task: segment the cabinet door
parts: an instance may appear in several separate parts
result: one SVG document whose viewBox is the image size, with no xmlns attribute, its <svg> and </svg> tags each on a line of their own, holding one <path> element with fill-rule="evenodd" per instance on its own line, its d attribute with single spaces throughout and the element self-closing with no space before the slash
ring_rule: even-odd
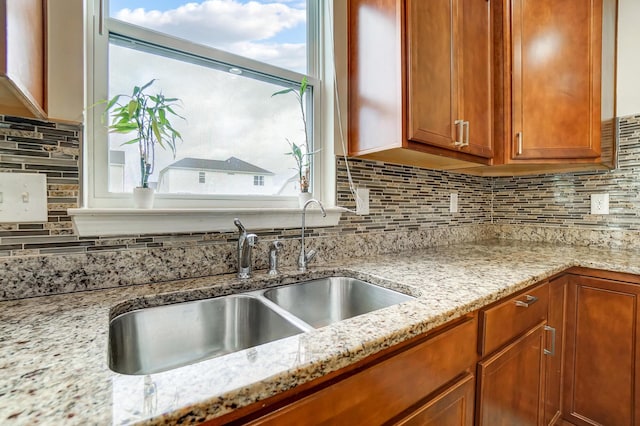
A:
<svg viewBox="0 0 640 426">
<path fill-rule="evenodd" d="M 602 0 L 511 0 L 512 108 L 512 159 L 542 159 L 595 158 L 600 156 L 600 135 Z"/>
<path fill-rule="evenodd" d="M 562 365 L 564 357 L 564 343 L 563 345 L 566 311 L 566 295 L 567 291 L 568 275 L 564 275 L 549 282 L 549 288 L 548 326 L 554 329 L 556 333 L 548 333 L 547 348 L 554 348 L 554 353 L 550 354 L 546 358 L 546 373 L 544 425 L 554 425 L 561 415 L 561 393 Z"/>
<path fill-rule="evenodd" d="M 546 323 L 542 322 L 499 352 L 478 364 L 478 388 L 479 396 L 478 400 L 477 419 L 479 425 L 493 426 L 530 425 L 543 425 L 544 366 L 545 362 L 543 353 L 545 338 L 544 327 Z"/>
<path fill-rule="evenodd" d="M 493 48 L 492 39 L 491 2 L 486 0 L 459 0 L 459 25 L 460 41 L 458 51 L 458 63 L 460 91 L 460 108 L 459 117 L 465 122 L 462 137 L 470 144 L 462 149 L 465 152 L 488 158 L 493 157 L 493 100 L 492 67 Z"/>
<path fill-rule="evenodd" d="M 45 117 L 45 31 L 46 2 L 42 0 L 0 0 L 0 19 L 6 24 L 0 32 L 0 69 L 3 79 L 0 89 L 0 113 L 7 114 L 33 116 L 40 118 Z"/>
<path fill-rule="evenodd" d="M 492 126 L 491 41 L 490 3 L 486 0 L 407 0 L 406 16 L 408 127 L 407 136 L 409 140 L 489 158 L 492 156 Z M 468 142 L 468 146 L 462 146 L 456 142 Z"/>
<path fill-rule="evenodd" d="M 459 137 L 455 121 L 461 119 L 458 108 L 459 86 L 455 69 L 458 60 L 454 47 L 458 43 L 455 18 L 458 14 L 458 0 L 406 0 L 407 66 L 408 131 L 407 139 L 449 149 L 457 149 L 453 144 Z"/>
<path fill-rule="evenodd" d="M 640 364 L 640 352 L 637 347 L 640 325 L 638 317 L 640 286 L 616 281 L 589 277 L 571 276 L 568 289 L 566 356 L 563 418 L 578 425 L 600 424 L 618 426 L 640 424 L 640 386 L 637 368 Z"/>
<path fill-rule="evenodd" d="M 473 426 L 474 422 L 474 390 L 475 384 L 473 375 L 469 374 L 458 381 L 398 422 L 393 424 L 405 426 Z"/>
</svg>

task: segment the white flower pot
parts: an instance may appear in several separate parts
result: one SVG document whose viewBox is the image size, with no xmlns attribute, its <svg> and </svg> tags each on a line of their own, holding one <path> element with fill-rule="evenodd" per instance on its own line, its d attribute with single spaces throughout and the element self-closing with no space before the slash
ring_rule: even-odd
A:
<svg viewBox="0 0 640 426">
<path fill-rule="evenodd" d="M 150 209 L 153 207 L 154 197 L 154 188 L 149 188 L 135 187 L 133 193 L 134 207 L 140 209 Z"/>
<path fill-rule="evenodd" d="M 299 206 L 301 208 L 303 208 L 305 204 L 308 200 L 312 198 L 312 194 L 309 192 L 302 192 L 298 194 Z"/>
</svg>

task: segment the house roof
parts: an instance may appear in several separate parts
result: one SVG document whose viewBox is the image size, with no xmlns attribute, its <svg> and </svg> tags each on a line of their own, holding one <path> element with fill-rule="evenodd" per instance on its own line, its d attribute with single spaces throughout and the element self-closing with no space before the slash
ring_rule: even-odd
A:
<svg viewBox="0 0 640 426">
<path fill-rule="evenodd" d="M 161 174 L 170 169 L 180 168 L 181 169 L 191 169 L 213 171 L 235 172 L 242 173 L 248 173 L 262 175 L 274 175 L 274 173 L 234 157 L 231 157 L 226 160 L 213 160 L 187 157 L 177 161 L 164 168 L 161 172 Z"/>
</svg>

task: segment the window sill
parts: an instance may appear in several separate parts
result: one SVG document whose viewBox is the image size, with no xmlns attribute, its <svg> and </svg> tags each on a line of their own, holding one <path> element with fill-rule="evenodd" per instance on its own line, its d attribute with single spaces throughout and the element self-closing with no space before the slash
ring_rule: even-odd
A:
<svg viewBox="0 0 640 426">
<path fill-rule="evenodd" d="M 262 209 L 254 208 L 232 209 L 154 209 L 112 208 L 75 208 L 67 210 L 72 219 L 74 230 L 78 236 L 111 236 L 176 233 L 215 232 L 236 231 L 237 229 L 233 223 L 234 218 L 238 217 L 249 231 L 278 228 L 297 228 L 301 226 L 301 208 L 272 208 Z M 326 208 L 326 217 L 321 216 L 320 209 L 309 207 L 306 213 L 306 227 L 323 227 L 336 226 L 344 209 L 339 207 Z"/>
</svg>

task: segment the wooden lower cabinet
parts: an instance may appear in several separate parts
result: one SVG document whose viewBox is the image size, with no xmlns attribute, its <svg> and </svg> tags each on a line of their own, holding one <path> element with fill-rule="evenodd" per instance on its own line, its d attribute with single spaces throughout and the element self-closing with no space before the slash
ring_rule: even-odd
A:
<svg viewBox="0 0 640 426">
<path fill-rule="evenodd" d="M 250 423 L 256 425 L 374 425 L 392 421 L 400 416 L 411 418 L 409 411 L 412 407 L 426 416 L 443 416 L 442 419 L 455 419 L 457 410 L 463 410 L 462 415 L 469 417 L 469 404 L 473 405 L 473 385 L 471 385 L 472 394 L 457 395 L 458 388 L 452 387 L 452 395 L 436 395 L 432 405 L 421 402 L 463 373 L 472 371 L 476 361 L 477 320 L 475 316 L 468 318 L 422 342 L 348 376 L 301 399 L 297 400 Z M 452 423 L 435 423 L 443 426 L 469 424 L 456 422 Z M 456 406 L 449 411 L 444 405 L 449 401 Z M 468 393 L 468 382 L 464 383 L 464 391 Z"/>
<path fill-rule="evenodd" d="M 399 421 L 391 424 L 405 426 L 470 426 L 474 425 L 474 408 L 475 382 L 473 374 L 467 374 L 449 387 L 417 408 L 412 410 L 410 414 Z"/>
<path fill-rule="evenodd" d="M 210 421 L 207 425 L 232 424 L 275 425 L 383 425 L 484 426 L 571 425 L 640 426 L 640 276 L 581 268 L 572 268 L 563 274 L 496 302 L 439 329 L 391 348 L 339 371 L 273 398 Z"/>
<path fill-rule="evenodd" d="M 640 351 L 638 347 L 640 328 L 639 303 L 640 285 L 627 283 L 612 279 L 572 275 L 569 280 L 568 295 L 566 354 L 564 381 L 564 419 L 578 425 L 640 425 L 640 375 L 637 370 L 640 365 Z"/>
<path fill-rule="evenodd" d="M 543 425 L 543 406 L 545 375 L 545 322 L 541 322 L 503 349 L 478 364 L 478 402 L 477 417 L 478 425 L 495 426 L 503 425 L 507 426 Z"/>
<path fill-rule="evenodd" d="M 545 359 L 546 381 L 545 385 L 544 422 L 545 425 L 555 425 L 561 417 L 562 413 L 561 408 L 561 399 L 562 377 L 564 357 L 564 342 L 566 318 L 567 293 L 568 285 L 568 275 L 563 275 L 550 281 L 549 288 L 548 326 L 555 331 L 547 334 L 547 346 L 552 352 Z"/>
</svg>

